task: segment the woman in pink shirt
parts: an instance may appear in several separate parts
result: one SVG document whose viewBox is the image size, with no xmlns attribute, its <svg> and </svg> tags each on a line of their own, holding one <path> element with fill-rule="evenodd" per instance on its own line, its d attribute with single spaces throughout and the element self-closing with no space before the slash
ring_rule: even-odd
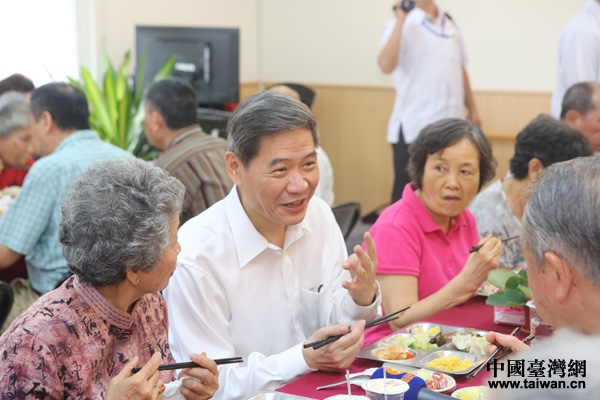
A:
<svg viewBox="0 0 600 400">
<path fill-rule="evenodd" d="M 414 321 L 423 319 L 468 300 L 486 278 L 489 271 L 498 267 L 502 246 L 499 239 L 489 236 L 479 241 L 474 217 L 466 208 L 485 183 L 492 179 L 495 173 L 496 163 L 487 140 L 477 125 L 461 119 L 449 118 L 432 123 L 424 128 L 409 149 L 410 157 L 407 169 L 412 180 L 404 189 L 402 198 L 384 211 L 370 231 L 377 247 L 378 259 L 377 278 L 382 289 L 384 310 L 397 310 L 410 304 L 411 308 L 390 324 L 394 331 Z M 470 248 L 479 243 L 484 245 L 479 251 L 469 254 Z"/>
</svg>

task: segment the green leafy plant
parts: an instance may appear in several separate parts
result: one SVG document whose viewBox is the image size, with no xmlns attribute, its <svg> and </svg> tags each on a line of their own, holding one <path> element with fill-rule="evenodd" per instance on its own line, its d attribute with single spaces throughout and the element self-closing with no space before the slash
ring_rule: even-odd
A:
<svg viewBox="0 0 600 400">
<path fill-rule="evenodd" d="M 90 127 L 97 132 L 102 139 L 128 151 L 141 158 L 150 159 L 156 155 L 149 144 L 143 142 L 144 134 L 143 126 L 144 110 L 142 95 L 146 49 L 145 45 L 138 63 L 139 72 L 137 86 L 134 90 L 128 80 L 128 74 L 131 58 L 130 51 L 126 53 L 123 61 L 117 71 L 114 67 L 105 51 L 103 51 L 103 60 L 104 70 L 101 87 L 95 83 L 88 69 L 82 66 L 82 83 L 70 78 L 70 82 L 81 89 L 85 94 L 91 107 L 90 112 Z M 163 65 L 153 79 L 157 80 L 169 76 L 172 72 L 176 59 L 173 54 Z"/>
<path fill-rule="evenodd" d="M 527 270 L 522 270 L 516 273 L 509 270 L 497 269 L 489 272 L 487 279 L 490 283 L 503 290 L 492 294 L 486 299 L 486 304 L 497 306 L 518 306 L 525 305 L 529 299 L 532 299 L 533 295 L 528 283 Z"/>
</svg>

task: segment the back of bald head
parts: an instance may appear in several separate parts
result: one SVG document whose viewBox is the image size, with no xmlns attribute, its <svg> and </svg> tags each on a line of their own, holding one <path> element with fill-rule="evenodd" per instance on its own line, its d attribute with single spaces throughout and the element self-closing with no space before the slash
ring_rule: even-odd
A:
<svg viewBox="0 0 600 400">
<path fill-rule="evenodd" d="M 267 89 L 270 91 L 278 93 L 291 98 L 298 101 L 302 101 L 301 100 L 299 93 L 295 90 L 285 85 L 276 85 L 269 88 Z"/>
<path fill-rule="evenodd" d="M 564 119 L 570 110 L 574 110 L 583 116 L 588 112 L 599 107 L 600 107 L 600 83 L 594 82 L 582 82 L 571 86 L 567 91 L 563 98 L 560 118 Z"/>
</svg>

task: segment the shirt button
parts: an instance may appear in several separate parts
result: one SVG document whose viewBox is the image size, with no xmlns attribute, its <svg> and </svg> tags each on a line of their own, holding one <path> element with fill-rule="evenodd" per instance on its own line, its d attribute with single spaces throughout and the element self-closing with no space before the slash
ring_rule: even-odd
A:
<svg viewBox="0 0 600 400">
<path fill-rule="evenodd" d="M 300 326 L 298 325 L 296 325 L 296 328 L 297 332 L 300 332 Z"/>
<path fill-rule="evenodd" d="M 295 294 L 295 290 L 293 289 L 291 289 L 289 293 L 290 293 L 291 296 L 294 296 Z"/>
</svg>

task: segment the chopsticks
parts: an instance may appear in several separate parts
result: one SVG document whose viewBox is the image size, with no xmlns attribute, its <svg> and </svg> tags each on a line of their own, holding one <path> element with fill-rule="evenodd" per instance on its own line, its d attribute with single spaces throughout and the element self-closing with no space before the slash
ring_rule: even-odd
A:
<svg viewBox="0 0 600 400">
<path fill-rule="evenodd" d="M 512 349 L 508 349 L 496 357 L 497 360 L 503 358 L 512 353 Z M 527 344 L 531 342 L 535 337 L 535 335 L 531 334 L 521 341 L 525 344 Z"/>
<path fill-rule="evenodd" d="M 498 355 L 498 353 L 504 349 L 503 345 L 498 345 L 497 349 L 490 355 L 486 361 L 482 363 L 479 367 L 474 370 L 468 375 L 467 374 L 466 379 L 470 379 L 475 377 L 476 375 L 480 373 L 483 368 Z M 521 326 L 517 327 L 511 332 L 511 336 L 515 336 L 520 332 Z"/>
<path fill-rule="evenodd" d="M 404 308 L 374 320 L 369 323 L 365 325 L 365 329 L 378 325 L 386 323 L 399 318 L 396 315 L 410 308 L 410 306 Z M 317 340 L 303 345 L 304 348 L 312 347 L 316 350 L 322 347 L 327 344 L 331 343 L 340 339 L 344 335 L 337 335 Z M 352 332 L 350 328 L 347 332 L 348 333 Z"/>
<path fill-rule="evenodd" d="M 160 371 L 186 368 L 190 368 L 201 367 L 200 365 L 194 362 L 191 361 L 187 362 L 183 362 L 159 365 L 158 370 Z M 232 358 L 216 359 L 214 360 L 217 365 L 229 364 L 234 363 L 239 363 L 243 362 L 242 357 L 234 357 Z M 143 367 L 139 366 L 132 369 L 132 373 L 136 373 L 140 371 Z"/>
<path fill-rule="evenodd" d="M 509 240 L 515 239 L 520 237 L 520 235 L 515 235 L 513 236 L 512 236 L 501 239 L 500 240 L 502 243 Z M 481 244 L 473 246 L 469 253 L 472 253 L 478 251 L 484 244 Z"/>
</svg>

